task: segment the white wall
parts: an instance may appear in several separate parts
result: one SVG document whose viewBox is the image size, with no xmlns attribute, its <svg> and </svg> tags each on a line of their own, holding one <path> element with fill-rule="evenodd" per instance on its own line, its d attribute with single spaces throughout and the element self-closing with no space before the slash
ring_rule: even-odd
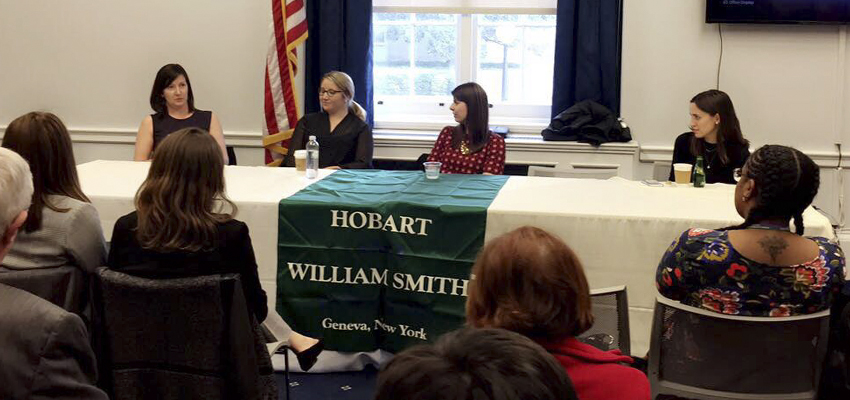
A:
<svg viewBox="0 0 850 400">
<path fill-rule="evenodd" d="M 192 80 L 198 108 L 214 110 L 222 121 L 228 143 L 236 146 L 240 164 L 262 164 L 260 142 L 264 61 L 269 35 L 270 10 L 267 0 L 213 2 L 198 0 L 167 1 L 163 0 L 125 1 L 0 0 L 0 130 L 17 116 L 36 108 L 56 112 L 71 129 L 79 162 L 100 158 L 130 159 L 135 131 L 144 115 L 151 113 L 147 99 L 156 70 L 165 63 L 178 62 L 186 67 Z M 831 26 L 775 26 L 723 25 L 724 51 L 720 87 L 733 97 L 745 134 L 756 146 L 767 143 L 791 144 L 812 155 L 821 166 L 833 166 L 837 161 L 836 140 L 850 145 L 850 90 L 846 90 L 848 70 L 846 28 Z M 715 86 L 719 48 L 718 26 L 704 23 L 705 0 L 625 0 L 622 77 L 622 111 L 640 148 L 634 152 L 634 164 L 625 167 L 628 177 L 643 178 L 651 175 L 651 161 L 670 159 L 673 137 L 686 130 L 688 101 L 695 93 Z M 629 158 L 627 149 L 592 150 L 585 147 L 546 144 L 508 143 L 508 160 L 528 162 L 539 149 L 541 160 L 566 164 L 577 159 L 603 162 L 608 157 Z M 429 140 L 411 141 L 377 137 L 376 155 L 386 157 L 415 157 L 430 147 Z M 824 169 L 822 190 L 816 202 L 836 215 L 839 183 L 835 169 Z M 849 185 L 843 185 L 843 192 L 850 196 Z"/>
<path fill-rule="evenodd" d="M 5 126 L 15 117 L 35 109 L 53 110 L 73 129 L 136 130 L 143 117 L 152 112 L 147 99 L 157 70 L 166 63 L 177 62 L 185 67 L 191 78 L 197 107 L 215 111 L 227 132 L 260 132 L 263 119 L 263 79 L 266 50 L 269 38 L 270 3 L 266 1 L 240 1 L 164 0 L 122 1 L 0 0 L 0 126 Z"/>
<path fill-rule="evenodd" d="M 723 25 L 723 61 L 721 70 L 720 89 L 729 93 L 735 104 L 745 135 L 756 144 L 781 143 L 816 152 L 835 152 L 834 142 L 850 135 L 844 128 L 845 82 L 847 67 L 842 58 L 847 45 L 839 46 L 842 28 L 836 26 L 754 25 Z M 625 0 L 622 81 L 622 110 L 642 146 L 669 146 L 676 135 L 685 131 L 688 120 L 688 100 L 699 91 L 715 87 L 720 46 L 718 24 L 704 24 L 705 0 Z"/>
</svg>

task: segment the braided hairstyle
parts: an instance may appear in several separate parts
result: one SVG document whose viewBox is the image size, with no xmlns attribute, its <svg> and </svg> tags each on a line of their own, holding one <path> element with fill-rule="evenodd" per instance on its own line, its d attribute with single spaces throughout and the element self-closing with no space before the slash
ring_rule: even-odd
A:
<svg viewBox="0 0 850 400">
<path fill-rule="evenodd" d="M 810 205 L 818 191 L 819 183 L 819 168 L 809 157 L 794 148 L 778 145 L 765 145 L 754 152 L 745 164 L 745 178 L 754 180 L 756 188 L 756 203 L 747 216 L 743 224 L 722 229 L 731 230 L 744 229 L 752 225 L 768 219 L 794 219 L 795 228 L 797 235 L 803 235 L 804 231 L 802 212 Z"/>
</svg>

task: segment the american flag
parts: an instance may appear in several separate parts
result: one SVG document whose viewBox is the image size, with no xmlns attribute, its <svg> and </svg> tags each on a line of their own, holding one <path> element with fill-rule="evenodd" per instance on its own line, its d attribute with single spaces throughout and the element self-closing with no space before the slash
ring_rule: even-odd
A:
<svg viewBox="0 0 850 400">
<path fill-rule="evenodd" d="M 283 156 L 289 151 L 285 146 L 292 135 L 293 129 L 299 118 L 294 82 L 296 74 L 297 46 L 306 40 L 308 35 L 307 28 L 306 11 L 304 5 L 305 0 L 272 0 L 272 34 L 268 47 L 265 77 L 264 106 L 265 118 L 263 144 L 265 151 L 265 163 L 273 167 L 279 165 Z"/>
</svg>

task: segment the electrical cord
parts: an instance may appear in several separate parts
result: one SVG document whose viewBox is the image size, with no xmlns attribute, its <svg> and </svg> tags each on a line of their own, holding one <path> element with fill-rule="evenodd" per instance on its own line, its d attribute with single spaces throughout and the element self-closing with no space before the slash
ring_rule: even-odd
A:
<svg viewBox="0 0 850 400">
<path fill-rule="evenodd" d="M 839 193 L 838 198 L 838 223 L 839 229 L 843 229 L 845 216 L 844 213 L 844 198 L 843 175 L 843 168 L 842 164 L 843 158 L 841 146 L 841 143 L 835 143 L 838 151 L 838 161 L 836 169 L 838 180 L 837 185 Z"/>
<path fill-rule="evenodd" d="M 717 69 L 716 88 L 718 90 L 720 89 L 720 85 L 721 69 L 723 57 L 723 43 L 722 24 L 718 23 L 718 31 L 720 42 L 720 52 Z"/>
</svg>

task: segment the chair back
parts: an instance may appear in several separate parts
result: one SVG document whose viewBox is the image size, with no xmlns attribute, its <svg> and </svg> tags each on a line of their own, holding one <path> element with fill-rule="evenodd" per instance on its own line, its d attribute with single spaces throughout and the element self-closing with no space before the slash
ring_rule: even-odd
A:
<svg viewBox="0 0 850 400">
<path fill-rule="evenodd" d="M 528 166 L 528 176 L 552 177 L 563 178 L 586 179 L 609 179 L 618 175 L 618 168 L 558 168 L 535 166 Z"/>
<path fill-rule="evenodd" d="M 63 266 L 53 268 L 18 270 L 3 269 L 0 273 L 0 283 L 23 290 L 49 301 L 69 312 L 77 314 L 82 317 L 84 321 L 88 321 L 90 314 L 89 306 L 88 277 L 86 273 L 76 266 Z"/>
<path fill-rule="evenodd" d="M 595 289 L 591 291 L 592 312 L 594 317 L 594 324 L 589 330 L 579 335 L 578 339 L 583 342 L 594 346 L 604 351 L 617 349 L 626 355 L 630 355 L 630 340 L 627 291 L 625 285 L 600 289 Z"/>
<path fill-rule="evenodd" d="M 181 398 L 240 399 L 278 398 L 269 356 L 261 339 L 258 325 L 248 311 L 238 275 L 232 274 L 161 280 L 144 279 L 102 268 L 97 271 L 95 302 L 98 362 L 104 387 L 113 399 L 176 399 Z"/>
<path fill-rule="evenodd" d="M 658 295 L 655 306 L 648 364 L 648 372 L 653 395 L 663 394 L 694 399 L 814 399 L 817 392 L 821 365 L 826 350 L 829 321 L 829 310 L 808 315 L 788 317 L 747 317 L 726 315 L 684 305 Z"/>
<path fill-rule="evenodd" d="M 228 165 L 237 165 L 237 160 L 235 150 L 233 146 L 226 146 L 226 152 L 228 156 Z"/>
</svg>

